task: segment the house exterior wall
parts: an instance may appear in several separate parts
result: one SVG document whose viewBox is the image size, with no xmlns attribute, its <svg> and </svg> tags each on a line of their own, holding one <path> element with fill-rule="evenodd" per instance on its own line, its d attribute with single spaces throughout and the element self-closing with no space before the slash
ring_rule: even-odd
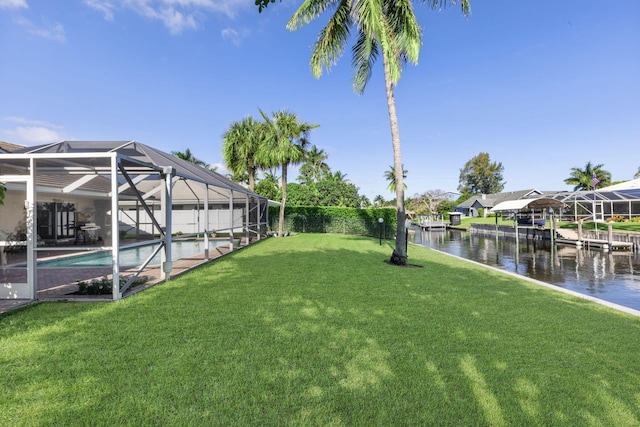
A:
<svg viewBox="0 0 640 427">
<path fill-rule="evenodd" d="M 0 240 L 3 240 L 5 235 L 14 233 L 21 222 L 24 223 L 25 219 L 24 203 L 25 199 L 25 194 L 17 191 L 9 191 L 5 193 L 4 205 L 0 205 Z"/>
<path fill-rule="evenodd" d="M 194 209 L 174 209 L 172 212 L 172 233 L 178 233 L 189 234 L 201 232 L 204 228 L 205 222 L 205 213 L 203 209 L 198 210 Z M 245 220 L 244 215 L 244 209 L 236 208 L 233 212 L 233 224 L 230 223 L 229 213 L 229 209 L 213 209 L 209 210 L 209 226 L 211 230 L 222 230 L 227 231 L 233 226 L 234 232 L 238 232 L 243 228 Z M 135 233 L 136 212 L 135 209 L 130 209 L 120 213 L 119 219 L 120 227 L 120 232 L 131 233 Z M 140 224 L 139 229 L 140 233 L 153 234 L 153 229 L 152 222 L 146 211 L 140 208 L 138 214 L 138 219 Z M 156 210 L 155 213 L 156 218 L 163 218 L 162 210 Z"/>
</svg>

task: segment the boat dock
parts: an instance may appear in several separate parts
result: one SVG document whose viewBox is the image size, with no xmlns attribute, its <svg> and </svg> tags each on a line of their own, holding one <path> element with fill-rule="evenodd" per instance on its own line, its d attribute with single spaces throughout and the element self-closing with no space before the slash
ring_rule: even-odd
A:
<svg viewBox="0 0 640 427">
<path fill-rule="evenodd" d="M 448 222 L 440 221 L 428 220 L 420 223 L 419 226 L 423 230 L 431 230 L 436 229 L 445 230 L 449 224 Z"/>
<path fill-rule="evenodd" d="M 633 250 L 633 243 L 631 242 L 616 241 L 611 238 L 606 240 L 595 238 L 586 237 L 571 229 L 558 229 L 556 231 L 557 237 L 556 242 L 562 244 L 567 244 L 574 245 L 578 247 L 597 248 L 608 250 Z"/>
<path fill-rule="evenodd" d="M 558 244 L 571 245 L 578 247 L 593 248 L 599 248 L 603 250 L 618 251 L 627 251 L 640 250 L 640 234 L 636 233 L 623 233 L 606 230 L 595 231 L 593 230 L 577 230 L 561 228 L 555 230 L 555 235 L 553 241 Z M 514 238 L 516 237 L 515 227 L 503 225 L 495 226 L 487 224 L 472 224 L 469 231 Z M 552 232 L 550 228 L 518 226 L 518 234 L 519 238 L 527 240 L 551 240 Z"/>
</svg>

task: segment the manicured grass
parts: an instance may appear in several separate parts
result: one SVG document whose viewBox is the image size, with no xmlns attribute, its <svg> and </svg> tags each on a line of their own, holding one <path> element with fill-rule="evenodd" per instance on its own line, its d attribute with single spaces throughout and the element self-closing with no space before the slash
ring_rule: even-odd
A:
<svg viewBox="0 0 640 427">
<path fill-rule="evenodd" d="M 465 228 L 469 228 L 471 224 L 475 223 L 478 224 L 489 224 L 493 225 L 497 222 L 495 217 L 461 217 L 461 226 Z M 503 219 L 503 217 L 498 217 L 498 225 L 506 225 L 513 226 L 514 222 L 512 219 Z"/>
<path fill-rule="evenodd" d="M 640 425 L 640 318 L 560 293 L 420 247 L 409 247 L 410 262 L 424 268 L 399 268 L 384 263 L 391 253 L 391 243 L 360 237 L 332 235 L 299 235 L 261 242 L 167 283 L 116 303 L 44 303 L 0 319 L 0 425 L 196 425 L 386 425 L 492 425 Z"/>
<path fill-rule="evenodd" d="M 623 232 L 623 231 L 634 232 L 640 232 L 640 222 L 612 222 L 612 227 L 614 231 Z M 584 230 L 592 230 L 597 229 L 603 231 L 608 230 L 608 223 L 584 222 L 583 227 Z M 570 223 L 563 223 L 559 224 L 560 228 L 578 229 L 578 224 L 574 222 Z"/>
</svg>

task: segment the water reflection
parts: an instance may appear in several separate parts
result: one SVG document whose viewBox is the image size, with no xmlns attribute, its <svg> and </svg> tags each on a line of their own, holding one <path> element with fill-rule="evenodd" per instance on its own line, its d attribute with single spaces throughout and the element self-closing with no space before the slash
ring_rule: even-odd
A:
<svg viewBox="0 0 640 427">
<path fill-rule="evenodd" d="M 573 246 L 562 245 L 552 246 L 549 240 L 521 240 L 516 244 L 515 240 L 502 237 L 451 230 L 445 231 L 426 231 L 422 232 L 418 229 L 412 236 L 415 243 L 434 248 L 457 256 L 500 268 L 565 288 L 638 310 L 640 310 L 640 255 L 629 251 L 610 252 L 597 249 L 579 249 Z"/>
</svg>

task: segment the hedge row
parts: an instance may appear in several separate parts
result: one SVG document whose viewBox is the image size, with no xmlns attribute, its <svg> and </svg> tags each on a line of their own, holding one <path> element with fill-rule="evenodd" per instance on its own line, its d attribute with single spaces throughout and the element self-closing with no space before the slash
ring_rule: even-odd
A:
<svg viewBox="0 0 640 427">
<path fill-rule="evenodd" d="M 391 238 L 395 235 L 396 211 L 392 208 L 374 208 L 366 209 L 339 207 L 286 207 L 285 212 L 285 220 L 284 229 L 291 232 L 310 233 L 330 233 L 364 235 L 378 237 L 382 232 L 387 238 Z M 269 215 L 270 226 L 273 231 L 278 229 L 279 208 L 270 206 Z M 383 218 L 384 224 L 379 224 L 379 218 Z"/>
<path fill-rule="evenodd" d="M 290 216 L 316 217 L 333 218 L 358 218 L 370 221 L 378 222 L 378 218 L 383 218 L 386 224 L 396 223 L 396 210 L 393 208 L 369 208 L 365 209 L 345 207 L 325 206 L 318 206 L 304 207 L 294 206 L 290 207 L 288 205 L 285 209 L 285 217 Z M 277 219 L 279 215 L 279 207 L 269 207 L 269 217 Z"/>
</svg>

